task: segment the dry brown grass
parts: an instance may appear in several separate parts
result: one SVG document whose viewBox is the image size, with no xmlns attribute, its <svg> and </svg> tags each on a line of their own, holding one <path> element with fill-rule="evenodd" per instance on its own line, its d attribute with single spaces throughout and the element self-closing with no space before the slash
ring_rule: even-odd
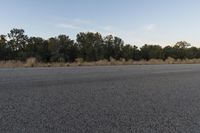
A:
<svg viewBox="0 0 200 133">
<path fill-rule="evenodd" d="M 170 64 L 174 64 L 176 60 L 174 58 L 170 57 L 168 57 L 165 61 L 165 63 Z"/>
<path fill-rule="evenodd" d="M 105 59 L 106 60 L 100 60 L 96 62 L 95 61 L 95 65 L 99 66 L 110 65 L 110 62 L 109 61 Z"/>
<path fill-rule="evenodd" d="M 76 60 L 75 58 L 75 63 L 79 66 L 81 66 L 84 62 L 83 58 L 77 58 Z"/>
<path fill-rule="evenodd" d="M 154 65 L 159 64 L 165 64 L 165 62 L 163 60 L 159 59 L 151 59 L 146 63 L 149 64 L 156 64 Z"/>
<path fill-rule="evenodd" d="M 37 61 L 36 58 L 28 58 L 26 61 L 25 65 L 23 66 L 28 67 L 35 67 L 37 65 Z"/>
<path fill-rule="evenodd" d="M 17 61 L 11 60 L 9 61 L 1 61 L 0 63 L 0 67 L 3 68 L 10 68 L 23 67 L 24 65 L 24 63 L 20 61 Z"/>
<path fill-rule="evenodd" d="M 200 64 L 200 59 L 190 59 L 180 60 L 176 60 L 170 57 L 169 58 L 165 60 L 166 61 L 156 59 L 152 59 L 148 61 L 144 60 L 137 61 L 131 60 L 126 61 L 125 59 L 116 60 L 112 58 L 110 58 L 110 61 L 106 60 L 101 60 L 94 62 L 83 62 L 85 61 L 81 58 L 75 59 L 77 60 L 73 63 L 56 62 L 50 63 L 43 63 L 39 62 L 34 58 L 30 58 L 25 62 L 17 61 L 11 60 L 13 61 L 1 61 L 0 64 L 0 68 L 9 68 L 26 67 L 69 67 L 86 66 L 103 66 L 120 65 L 149 65 L 166 64 Z"/>
</svg>

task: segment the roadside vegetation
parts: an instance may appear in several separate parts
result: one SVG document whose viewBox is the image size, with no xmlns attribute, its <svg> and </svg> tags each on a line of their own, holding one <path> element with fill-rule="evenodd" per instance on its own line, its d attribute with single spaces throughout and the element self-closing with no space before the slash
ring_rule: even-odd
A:
<svg viewBox="0 0 200 133">
<path fill-rule="evenodd" d="M 130 44 L 125 44 L 121 38 L 110 35 L 104 37 L 99 33 L 94 33 L 90 32 L 84 33 L 82 32 L 77 34 L 76 40 L 69 39 L 69 36 L 64 35 L 60 35 L 56 37 L 52 37 L 48 39 L 44 39 L 40 37 L 28 37 L 25 33 L 23 29 L 13 29 L 6 35 L 0 35 L 0 67 L 30 67 L 41 66 L 45 67 L 58 66 L 82 66 L 105 65 L 130 65 L 135 64 L 139 65 L 144 64 L 189 64 L 200 63 L 200 48 L 194 47 L 188 43 L 184 41 L 177 42 L 174 46 L 170 46 L 162 47 L 159 45 L 150 45 L 146 44 L 140 48 L 134 45 Z"/>
</svg>

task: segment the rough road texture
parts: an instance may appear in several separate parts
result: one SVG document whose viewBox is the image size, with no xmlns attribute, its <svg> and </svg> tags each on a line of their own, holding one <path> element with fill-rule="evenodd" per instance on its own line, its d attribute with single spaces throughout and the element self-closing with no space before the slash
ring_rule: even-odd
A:
<svg viewBox="0 0 200 133">
<path fill-rule="evenodd" d="M 152 66 L 123 66 L 101 67 L 58 68 L 9 69 L 0 69 L 0 133 L 62 133 L 68 132 L 71 133 L 124 133 L 128 132 L 143 133 L 200 133 L 200 65 L 154 65 Z"/>
</svg>

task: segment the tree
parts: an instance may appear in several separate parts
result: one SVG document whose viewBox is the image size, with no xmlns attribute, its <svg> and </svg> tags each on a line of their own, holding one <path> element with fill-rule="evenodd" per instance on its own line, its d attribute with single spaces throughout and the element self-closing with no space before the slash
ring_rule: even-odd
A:
<svg viewBox="0 0 200 133">
<path fill-rule="evenodd" d="M 200 49 L 199 49 L 195 47 L 191 47 L 191 48 L 186 49 L 186 58 L 190 59 L 199 58 L 200 58 Z"/>
<path fill-rule="evenodd" d="M 174 47 L 179 48 L 183 48 L 183 49 L 187 48 L 191 46 L 191 44 L 185 41 L 179 41 L 181 42 L 177 42 Z"/>
<path fill-rule="evenodd" d="M 123 50 L 124 42 L 121 38 L 117 37 L 114 37 L 114 57 L 116 60 L 120 60 L 118 59 L 122 58 L 123 51 L 121 50 Z"/>
<path fill-rule="evenodd" d="M 104 40 L 104 58 L 108 60 L 112 57 L 113 59 L 114 57 L 114 40 L 112 35 L 109 35 L 105 37 Z"/>
<path fill-rule="evenodd" d="M 104 40 L 104 47 L 105 53 L 104 58 L 109 59 L 110 59 L 110 57 L 114 58 L 114 59 L 118 60 L 123 57 L 123 50 L 124 42 L 121 38 L 117 37 L 113 37 L 112 35 L 109 35 L 105 37 Z"/>
<path fill-rule="evenodd" d="M 123 54 L 122 58 L 125 58 L 127 60 L 131 60 L 129 59 L 136 60 L 140 60 L 140 52 L 138 48 L 139 47 L 134 46 L 136 45 L 133 46 L 129 44 L 128 44 L 124 46 L 123 47 Z"/>
<path fill-rule="evenodd" d="M 128 44 L 124 46 L 123 49 L 123 56 L 122 57 L 126 60 L 134 59 L 133 58 L 133 47 L 129 44 Z"/>
<path fill-rule="evenodd" d="M 4 35 L 0 35 L 0 60 L 6 60 L 7 53 L 6 52 L 6 42 L 7 44 L 6 36 Z"/>
<path fill-rule="evenodd" d="M 50 53 L 51 59 L 51 61 L 55 62 L 60 61 L 71 62 L 75 61 L 75 60 L 78 56 L 78 49 L 77 44 L 73 43 L 75 42 L 68 37 L 70 36 L 63 35 L 59 35 L 59 36 L 54 38 L 50 38 L 48 41 L 48 48 Z"/>
<path fill-rule="evenodd" d="M 34 57 L 39 61 L 44 61 L 44 62 L 48 61 L 50 57 L 49 58 L 50 54 L 48 50 L 48 43 L 43 39 L 39 37 L 30 37 L 28 40 L 28 44 L 26 48 L 26 52 L 27 58 Z"/>
<path fill-rule="evenodd" d="M 4 35 L 0 35 L 0 60 L 20 60 L 24 61 L 31 57 L 35 57 L 38 61 L 47 62 L 60 62 L 58 61 L 67 62 L 74 62 L 76 58 L 82 58 L 86 61 L 96 61 L 104 59 L 110 60 L 112 58 L 119 60 L 123 58 L 126 60 L 134 59 L 132 60 L 138 60 L 145 59 L 143 60 L 157 59 L 161 59 L 165 60 L 169 57 L 176 59 L 189 59 L 200 58 L 200 48 L 190 46 L 192 45 L 185 41 L 181 41 L 177 42 L 174 46 L 167 46 L 163 48 L 158 45 L 148 45 L 146 44 L 139 49 L 137 46 L 128 44 L 124 45 L 124 41 L 121 38 L 110 35 L 104 37 L 99 33 L 86 32 L 86 33 L 82 32 L 77 35 L 76 41 L 69 38 L 69 36 L 64 35 L 60 35 L 56 37 L 52 37 L 46 40 L 40 37 L 28 37 L 23 29 L 12 29 L 8 35 L 8 36 Z"/>
<path fill-rule="evenodd" d="M 22 29 L 12 29 L 8 35 L 9 39 L 8 44 L 11 50 L 12 54 L 12 58 L 15 59 L 23 60 L 27 57 L 25 55 L 25 51 L 27 44 L 28 36 L 26 35 L 24 35 L 24 30 Z"/>
<path fill-rule="evenodd" d="M 141 59 L 141 53 L 137 46 L 134 45 L 133 48 L 133 55 L 132 59 L 137 61 Z"/>
<path fill-rule="evenodd" d="M 142 58 L 146 60 L 155 59 L 163 59 L 163 51 L 161 46 L 157 45 L 149 45 L 145 44 L 141 49 L 141 54 Z"/>
<path fill-rule="evenodd" d="M 170 46 L 167 46 L 163 48 L 163 59 L 165 60 L 170 57 L 173 58 L 177 57 L 175 56 L 175 52 L 174 48 Z"/>
<path fill-rule="evenodd" d="M 102 36 L 98 33 L 94 33 L 90 32 L 84 33 L 82 32 L 77 35 L 77 43 L 80 51 L 80 55 L 78 55 L 86 61 L 96 61 L 102 59 L 103 59 L 103 41 Z"/>
<path fill-rule="evenodd" d="M 52 37 L 48 39 L 48 48 L 50 55 L 50 60 L 51 62 L 55 62 L 59 60 L 60 57 L 61 59 L 61 55 L 59 53 L 59 48 L 58 39 L 56 37 Z"/>
<path fill-rule="evenodd" d="M 66 62 L 74 62 L 78 55 L 78 50 L 77 46 L 74 42 L 74 41 L 69 38 L 69 37 L 65 35 L 62 35 L 58 36 L 58 42 L 59 48 L 58 52 L 64 60 Z"/>
<path fill-rule="evenodd" d="M 187 55 L 186 50 L 189 46 L 192 46 L 190 44 L 184 41 L 179 41 L 181 42 L 177 42 L 174 46 L 175 53 L 175 57 L 173 58 L 177 59 L 181 59 L 182 60 L 186 58 L 187 57 L 186 53 Z"/>
<path fill-rule="evenodd" d="M 6 35 L 0 35 L 0 44 L 5 44 L 7 40 L 6 39 Z"/>
</svg>

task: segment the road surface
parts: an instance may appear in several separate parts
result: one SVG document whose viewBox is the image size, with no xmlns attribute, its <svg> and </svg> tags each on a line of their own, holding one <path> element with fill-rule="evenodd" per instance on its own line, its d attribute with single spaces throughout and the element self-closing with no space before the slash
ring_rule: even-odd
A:
<svg viewBox="0 0 200 133">
<path fill-rule="evenodd" d="M 28 68 L 6 69 L 0 69 L 0 132 L 3 133 L 80 133 L 155 133 L 199 133 L 200 129 L 200 65 L 150 65 L 144 66 L 118 66 L 96 67 L 57 68 Z"/>
</svg>

